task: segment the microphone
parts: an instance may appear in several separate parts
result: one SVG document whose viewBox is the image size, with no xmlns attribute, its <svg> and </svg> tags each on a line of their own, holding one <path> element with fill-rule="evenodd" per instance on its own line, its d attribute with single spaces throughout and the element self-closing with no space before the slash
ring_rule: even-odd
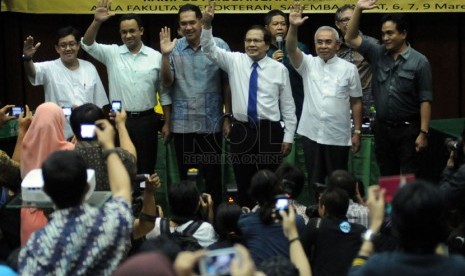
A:
<svg viewBox="0 0 465 276">
<path fill-rule="evenodd" d="M 281 36 L 276 36 L 276 42 L 279 50 L 283 50 L 283 37 Z"/>
</svg>

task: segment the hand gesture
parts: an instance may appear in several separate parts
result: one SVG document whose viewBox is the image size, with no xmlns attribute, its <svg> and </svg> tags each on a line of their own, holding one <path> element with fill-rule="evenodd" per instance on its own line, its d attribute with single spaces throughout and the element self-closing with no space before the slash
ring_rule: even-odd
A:
<svg viewBox="0 0 465 276">
<path fill-rule="evenodd" d="M 420 133 L 417 137 L 415 142 L 416 152 L 420 152 L 424 150 L 428 145 L 428 141 L 426 137 L 423 133 Z"/>
<path fill-rule="evenodd" d="M 121 111 L 114 111 L 114 119 L 117 126 L 121 124 L 125 125 L 127 117 L 127 113 L 126 115 L 125 109 L 121 109 Z"/>
<path fill-rule="evenodd" d="M 28 36 L 24 42 L 23 49 L 23 54 L 25 58 L 32 58 L 36 52 L 39 47 L 40 47 L 41 43 L 39 41 L 35 46 L 34 44 L 34 40 L 32 36 Z"/>
<path fill-rule="evenodd" d="M 177 40 L 176 38 L 171 41 L 171 29 L 165 26 L 163 29 L 162 27 L 159 35 L 160 37 L 160 49 L 162 54 L 170 54 L 175 46 Z"/>
<path fill-rule="evenodd" d="M 292 238 L 298 237 L 298 233 L 295 218 L 295 211 L 293 207 L 294 206 L 290 206 L 288 210 L 289 210 L 288 214 L 287 212 L 283 210 L 279 211 L 280 216 L 281 215 L 282 219 L 282 223 L 284 235 L 289 239 L 294 239 Z"/>
<path fill-rule="evenodd" d="M 231 275 L 234 276 L 251 276 L 255 275 L 255 271 L 256 271 L 254 262 L 253 261 L 248 250 L 243 245 L 237 244 L 233 246 L 237 252 L 237 256 L 233 258 L 230 265 Z"/>
<path fill-rule="evenodd" d="M 111 17 L 115 15 L 115 13 L 111 12 L 109 12 L 109 9 L 111 5 L 112 0 L 101 0 L 97 2 L 96 8 L 94 16 L 94 20 L 98 22 L 102 22 L 106 21 Z"/>
<path fill-rule="evenodd" d="M 214 17 L 214 12 L 216 5 L 215 1 L 211 1 L 209 0 L 207 5 L 203 12 L 202 21 L 203 24 L 206 30 L 211 28 L 211 23 Z"/>
<path fill-rule="evenodd" d="M 114 147 L 114 143 L 115 131 L 113 127 L 108 120 L 104 119 L 100 119 L 102 120 L 97 120 L 95 123 L 97 127 L 95 129 L 96 135 L 97 133 L 98 140 L 104 149 L 113 149 Z"/>
<path fill-rule="evenodd" d="M 159 176 L 155 173 L 151 175 L 145 180 L 146 186 L 146 188 L 160 188 L 161 186 L 161 182 Z"/>
<path fill-rule="evenodd" d="M 8 115 L 9 111 L 15 105 L 5 105 L 4 107 L 0 109 L 0 127 L 2 127 L 7 121 L 17 118 L 14 116 L 10 116 Z"/>
<path fill-rule="evenodd" d="M 203 209 L 207 209 L 208 207 L 213 205 L 213 201 L 211 195 L 207 193 L 203 193 L 200 198 L 200 202 L 201 206 Z"/>
<path fill-rule="evenodd" d="M 282 62 L 282 61 L 284 57 L 284 52 L 281 50 L 277 50 L 273 53 L 272 57 L 273 59 L 278 61 L 281 62 Z"/>
<path fill-rule="evenodd" d="M 377 3 L 376 5 L 377 0 L 358 0 L 357 5 L 361 10 L 368 10 L 373 9 L 377 7 Z"/>
<path fill-rule="evenodd" d="M 306 16 L 302 18 L 303 8 L 301 5 L 299 1 L 295 1 L 293 6 L 290 10 L 289 18 L 289 22 L 291 25 L 300 26 L 308 19 L 308 16 Z"/>
<path fill-rule="evenodd" d="M 18 118 L 18 127 L 19 131 L 23 131 L 25 133 L 28 129 L 32 121 L 32 113 L 29 108 L 28 105 L 25 105 L 25 111 L 20 114 Z"/>
<path fill-rule="evenodd" d="M 384 219 L 385 207 L 385 203 L 384 198 L 385 190 L 378 187 L 380 186 L 370 186 L 368 189 L 368 199 L 366 203 L 369 209 L 370 227 L 371 230 L 377 233 L 380 229 Z"/>
</svg>

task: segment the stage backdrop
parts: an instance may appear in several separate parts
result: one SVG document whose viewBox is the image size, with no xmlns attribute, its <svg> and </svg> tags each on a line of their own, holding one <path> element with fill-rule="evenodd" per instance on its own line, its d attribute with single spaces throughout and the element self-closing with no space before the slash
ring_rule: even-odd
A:
<svg viewBox="0 0 465 276">
<path fill-rule="evenodd" d="M 1 11 L 7 11 L 27 13 L 68 14 L 88 14 L 94 12 L 96 0 L 79 0 L 75 1 L 53 0 L 1 0 Z M 378 3 L 378 8 L 370 11 L 376 13 L 397 12 L 465 12 L 465 4 L 463 0 L 413 0 L 409 1 L 405 0 L 380 0 Z M 112 5 L 111 10 L 117 13 L 154 13 L 175 14 L 182 5 L 188 3 L 204 6 L 209 2 L 205 0 L 115 0 Z M 288 10 L 293 1 L 285 0 L 216 0 L 216 11 L 219 13 L 264 13 L 273 9 Z M 348 3 L 348 0 L 300 0 L 306 12 L 313 13 L 334 13 L 338 7 Z"/>
</svg>

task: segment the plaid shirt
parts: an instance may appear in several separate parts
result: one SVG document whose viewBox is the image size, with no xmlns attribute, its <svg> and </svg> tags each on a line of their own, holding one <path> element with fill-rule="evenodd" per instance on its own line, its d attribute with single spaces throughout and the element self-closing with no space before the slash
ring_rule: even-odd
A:
<svg viewBox="0 0 465 276">
<path fill-rule="evenodd" d="M 360 224 L 364 226 L 368 229 L 369 225 L 369 211 L 368 207 L 362 205 L 354 202 L 351 198 L 350 200 L 347 215 L 348 221 L 352 223 L 356 223 Z"/>
</svg>

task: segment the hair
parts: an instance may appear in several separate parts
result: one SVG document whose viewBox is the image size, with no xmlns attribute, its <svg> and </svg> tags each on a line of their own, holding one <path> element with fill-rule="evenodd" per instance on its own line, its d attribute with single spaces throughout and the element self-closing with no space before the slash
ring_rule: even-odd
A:
<svg viewBox="0 0 465 276">
<path fill-rule="evenodd" d="M 278 179 L 274 173 L 268 170 L 260 170 L 253 176 L 250 183 L 249 194 L 253 200 L 257 201 L 260 208 L 259 212 L 262 223 L 268 224 L 273 222 L 272 217 L 272 213 L 275 203 L 275 197 L 278 193 L 279 189 L 278 183 Z"/>
<path fill-rule="evenodd" d="M 266 45 L 270 45 L 271 43 L 271 35 L 270 31 L 263 26 L 261 25 L 252 25 L 247 31 L 247 32 L 253 30 L 258 30 L 262 31 L 263 35 L 263 38 Z"/>
<path fill-rule="evenodd" d="M 331 31 L 333 34 L 335 38 L 336 42 L 340 40 L 339 34 L 337 30 L 335 28 L 328 26 L 320 26 L 315 33 L 314 38 L 314 40 L 315 44 L 317 40 L 317 36 L 320 32 L 325 31 Z"/>
<path fill-rule="evenodd" d="M 165 235 L 161 235 L 154 238 L 145 240 L 137 250 L 135 254 L 147 252 L 157 252 L 161 253 L 167 257 L 173 264 L 178 254 L 182 251 L 180 246 L 171 238 Z"/>
<path fill-rule="evenodd" d="M 70 125 L 78 141 L 83 139 L 80 132 L 81 124 L 94 124 L 96 120 L 104 119 L 105 116 L 101 108 L 94 104 L 90 103 L 86 103 L 74 109 L 70 117 Z"/>
<path fill-rule="evenodd" d="M 139 28 L 141 28 L 143 27 L 143 23 L 141 18 L 140 15 L 132 13 L 127 13 L 129 14 L 122 14 L 119 20 L 120 25 L 122 21 L 130 20 L 134 20 L 136 21 Z"/>
<path fill-rule="evenodd" d="M 288 20 L 287 16 L 284 13 L 284 12 L 280 10 L 274 9 L 275 10 L 271 10 L 265 15 L 264 22 L 265 25 L 269 25 L 271 22 L 273 17 L 276 16 L 281 16 L 285 18 L 287 24 Z"/>
<path fill-rule="evenodd" d="M 330 175 L 328 179 L 328 187 L 331 188 L 340 188 L 346 191 L 350 198 L 354 200 L 355 199 L 356 191 L 356 187 L 357 183 L 356 179 L 352 174 L 345 170 L 334 170 Z"/>
<path fill-rule="evenodd" d="M 381 19 L 381 24 L 383 24 L 388 21 L 392 21 L 396 26 L 396 29 L 401 33 L 408 33 L 409 27 L 408 21 L 406 19 L 405 15 L 401 13 L 392 13 L 388 14 L 385 14 Z"/>
<path fill-rule="evenodd" d="M 236 243 L 241 242 L 241 233 L 238 224 L 239 218 L 242 214 L 242 208 L 238 204 L 234 203 L 230 203 L 222 202 L 218 207 L 216 211 L 214 228 L 219 237 L 219 241 L 227 241 L 232 244 Z"/>
<path fill-rule="evenodd" d="M 422 180 L 418 180 L 407 184 L 397 191 L 392 203 L 392 225 L 394 234 L 398 237 L 400 247 L 407 252 L 419 254 L 433 254 L 438 243 L 445 241 L 447 236 L 446 222 L 446 209 L 443 197 L 438 188 L 431 183 Z"/>
<path fill-rule="evenodd" d="M 347 10 L 355 10 L 355 5 L 351 4 L 346 4 L 342 6 L 337 9 L 335 13 L 335 21 L 341 20 L 340 19 L 340 14 Z"/>
<path fill-rule="evenodd" d="M 349 197 L 346 191 L 342 189 L 338 188 L 328 188 L 322 195 L 320 201 L 320 206 L 324 205 L 325 209 L 325 217 L 326 215 L 338 218 L 345 218 L 346 216 L 349 204 Z"/>
<path fill-rule="evenodd" d="M 69 35 L 73 35 L 74 36 L 76 41 L 79 42 L 80 35 L 80 31 L 72 26 L 65 26 L 67 27 L 63 27 L 57 30 L 55 40 L 55 45 L 58 45 L 60 39 L 65 37 Z"/>
<path fill-rule="evenodd" d="M 291 262 L 289 258 L 282 256 L 275 256 L 270 258 L 269 258 L 264 261 L 258 266 L 257 270 L 264 272 L 268 276 L 296 276 L 300 275 L 297 267 Z"/>
<path fill-rule="evenodd" d="M 190 220 L 195 219 L 197 211 L 199 207 L 200 194 L 195 183 L 191 182 L 193 181 L 183 180 L 179 184 L 171 186 L 168 193 L 168 200 L 171 213 L 171 220 L 178 224 L 182 224 Z"/>
<path fill-rule="evenodd" d="M 86 190 L 87 185 L 87 167 L 85 161 L 79 156 L 77 152 L 71 151 L 57 151 L 49 156 L 42 165 L 42 173 L 44 181 L 44 191 L 52 200 L 59 209 L 74 207 L 80 205 Z"/>
<path fill-rule="evenodd" d="M 283 192 L 289 194 L 291 198 L 296 199 L 301 193 L 304 186 L 305 180 L 305 176 L 303 172 L 296 166 L 285 163 L 282 163 L 278 168 L 275 173 L 279 181 L 279 183 Z"/>
<path fill-rule="evenodd" d="M 202 20 L 202 13 L 200 9 L 197 5 L 189 4 L 185 4 L 180 7 L 178 13 L 178 19 L 180 15 L 180 14 L 184 12 L 192 11 L 195 12 L 196 18 L 200 20 L 201 18 Z"/>
</svg>

